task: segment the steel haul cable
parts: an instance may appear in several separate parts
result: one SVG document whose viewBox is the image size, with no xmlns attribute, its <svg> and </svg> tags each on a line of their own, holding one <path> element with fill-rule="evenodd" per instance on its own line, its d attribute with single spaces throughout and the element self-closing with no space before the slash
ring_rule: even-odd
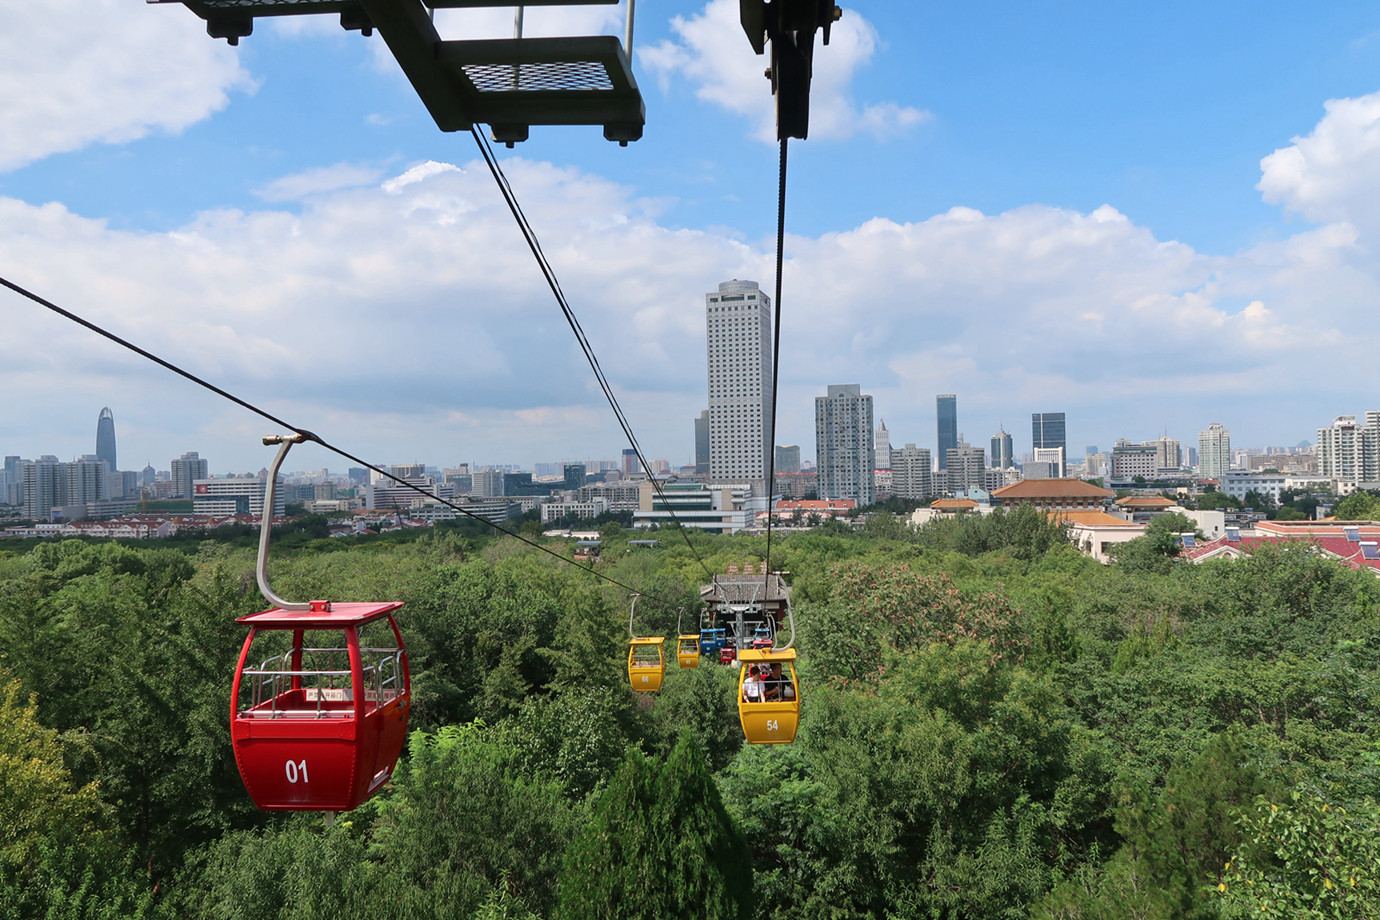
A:
<svg viewBox="0 0 1380 920">
<path fill-rule="evenodd" d="M 777 410 L 777 395 L 780 372 L 779 357 L 781 318 L 782 272 L 784 257 L 785 208 L 786 198 L 787 154 L 788 138 L 784 136 L 780 140 L 779 167 L 777 237 L 775 264 L 773 343 L 770 434 L 768 442 L 769 450 L 766 496 L 767 510 L 766 557 L 767 570 L 771 573 L 771 557 L 775 461 L 775 437 Z"/>
<path fill-rule="evenodd" d="M 680 523 L 660 484 L 656 480 L 627 419 L 602 369 L 590 343 L 560 285 L 559 280 L 546 257 L 538 239 L 490 146 L 476 125 L 472 125 L 470 131 L 502 195 L 557 302 L 622 430 L 636 455 L 648 480 L 675 522 Z M 713 576 L 689 538 L 687 527 L 680 525 L 681 535 L 701 568 L 712 581 Z"/>
<path fill-rule="evenodd" d="M 678 604 L 634 588 L 604 574 L 589 566 L 581 565 L 555 551 L 516 532 L 508 530 L 461 506 L 441 498 L 330 443 L 312 432 L 294 425 L 157 355 L 1 276 L 0 285 L 61 316 L 127 349 L 281 427 L 297 433 L 341 457 L 368 469 L 473 519 L 481 521 L 499 532 L 515 538 L 576 568 L 586 571 L 607 582 L 634 593 L 640 593 L 669 608 L 676 609 Z"/>
</svg>

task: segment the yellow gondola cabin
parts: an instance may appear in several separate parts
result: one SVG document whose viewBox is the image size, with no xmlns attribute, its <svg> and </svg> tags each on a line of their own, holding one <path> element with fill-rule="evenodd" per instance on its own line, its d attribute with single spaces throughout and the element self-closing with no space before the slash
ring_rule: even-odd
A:
<svg viewBox="0 0 1380 920">
<path fill-rule="evenodd" d="M 677 636 L 677 657 L 680 668 L 685 669 L 697 669 L 700 656 L 700 638 L 698 633 Z"/>
<path fill-rule="evenodd" d="M 665 672 L 665 662 L 662 648 L 666 637 L 656 636 L 642 638 L 636 637 L 629 640 L 628 673 L 630 684 L 634 691 L 655 692 L 660 690 Z"/>
<path fill-rule="evenodd" d="M 741 725 L 747 742 L 754 744 L 792 743 L 797 730 L 800 710 L 800 689 L 794 666 L 796 649 L 741 649 L 738 655 L 740 666 L 738 704 Z M 748 685 L 750 680 L 758 683 L 756 687 Z M 757 673 L 765 667 L 767 674 Z"/>
</svg>

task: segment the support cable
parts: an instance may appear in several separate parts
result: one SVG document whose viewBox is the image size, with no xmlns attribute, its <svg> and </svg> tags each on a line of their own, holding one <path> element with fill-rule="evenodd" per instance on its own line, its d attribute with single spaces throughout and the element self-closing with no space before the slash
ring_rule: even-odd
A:
<svg viewBox="0 0 1380 920">
<path fill-rule="evenodd" d="M 470 131 L 501 193 L 563 314 L 624 434 L 635 453 L 649 482 L 679 528 L 682 537 L 706 576 L 713 580 L 713 576 L 689 538 L 688 529 L 678 519 L 660 484 L 656 479 L 631 427 L 604 373 L 591 344 L 565 295 L 553 268 L 545 256 L 535 232 L 522 209 L 510 184 L 488 142 L 476 125 L 472 125 Z"/>
<path fill-rule="evenodd" d="M 669 608 L 675 608 L 679 604 L 634 588 L 596 570 L 592 567 L 579 564 L 557 552 L 516 532 L 505 528 L 461 506 L 435 495 L 416 485 L 364 460 L 329 442 L 308 430 L 294 425 L 157 355 L 74 313 L 69 311 L 0 275 L 0 285 L 144 358 L 281 427 L 289 430 L 341 457 L 440 503 L 470 518 L 480 521 L 503 534 L 510 536 L 567 564 L 587 572 L 602 580 L 636 594 L 642 594 Z"/>
<path fill-rule="evenodd" d="M 771 561 L 773 506 L 775 467 L 775 435 L 777 415 L 777 397 L 780 374 L 779 361 L 782 312 L 781 308 L 782 274 L 784 254 L 785 216 L 788 136 L 782 136 L 780 140 L 777 234 L 775 262 L 772 385 L 771 392 L 771 411 L 767 486 L 766 491 L 767 511 L 766 560 L 768 573 L 772 572 Z"/>
</svg>

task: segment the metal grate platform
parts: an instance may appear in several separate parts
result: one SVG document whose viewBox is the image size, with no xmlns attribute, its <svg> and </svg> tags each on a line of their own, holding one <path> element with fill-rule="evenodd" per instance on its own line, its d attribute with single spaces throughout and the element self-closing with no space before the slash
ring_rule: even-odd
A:
<svg viewBox="0 0 1380 920">
<path fill-rule="evenodd" d="M 469 130 L 474 123 L 490 124 L 495 139 L 509 144 L 526 139 L 530 125 L 603 125 L 605 138 L 625 144 L 642 136 L 646 109 L 622 43 L 614 36 L 558 37 L 441 41 L 428 10 L 513 6 L 501 0 L 434 0 L 425 6 L 420 0 L 145 0 L 149 3 L 182 3 L 206 21 L 208 34 L 235 43 L 252 34 L 254 17 L 337 13 L 343 27 L 370 34 L 377 29 L 442 131 Z M 523 6 L 559 6 L 615 3 L 619 0 L 525 0 Z"/>
</svg>

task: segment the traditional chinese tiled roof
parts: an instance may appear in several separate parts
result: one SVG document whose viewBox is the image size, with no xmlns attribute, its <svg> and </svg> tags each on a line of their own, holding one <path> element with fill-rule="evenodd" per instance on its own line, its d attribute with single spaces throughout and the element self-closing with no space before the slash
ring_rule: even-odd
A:
<svg viewBox="0 0 1380 920">
<path fill-rule="evenodd" d="M 1056 498 L 1063 499 L 1102 499 L 1114 497 L 1115 493 L 1082 480 L 1066 478 L 1064 479 L 1028 479 L 994 490 L 991 495 L 999 500 Z"/>
</svg>

